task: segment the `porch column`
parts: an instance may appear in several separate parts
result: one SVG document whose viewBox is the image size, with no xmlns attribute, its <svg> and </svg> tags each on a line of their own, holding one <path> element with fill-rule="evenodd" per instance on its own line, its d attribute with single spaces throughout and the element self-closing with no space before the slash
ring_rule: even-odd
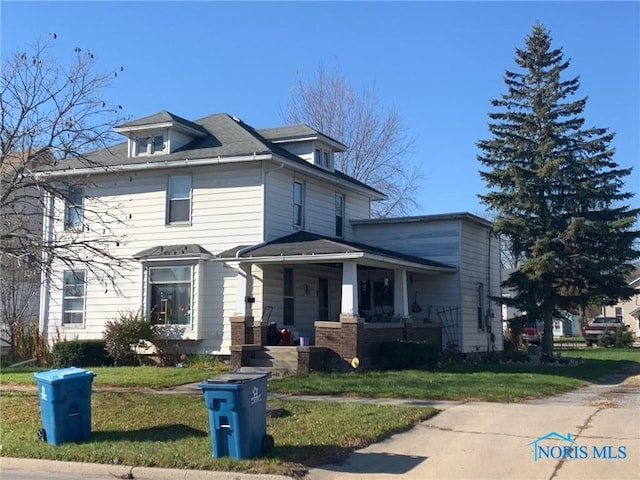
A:
<svg viewBox="0 0 640 480">
<path fill-rule="evenodd" d="M 394 305 L 395 315 L 399 315 L 403 317 L 409 317 L 408 287 L 406 270 L 402 269 L 394 269 Z"/>
<path fill-rule="evenodd" d="M 243 264 L 238 265 L 236 292 L 236 307 L 235 311 L 237 316 L 249 317 L 251 312 L 249 310 L 249 304 L 247 301 L 248 292 L 251 291 L 251 277 L 250 273 L 251 269 L 251 264 Z"/>
<path fill-rule="evenodd" d="M 359 317 L 358 306 L 358 295 L 357 264 L 353 261 L 344 261 L 343 266 L 342 292 L 341 299 L 341 316 L 345 315 L 355 317 Z"/>
</svg>

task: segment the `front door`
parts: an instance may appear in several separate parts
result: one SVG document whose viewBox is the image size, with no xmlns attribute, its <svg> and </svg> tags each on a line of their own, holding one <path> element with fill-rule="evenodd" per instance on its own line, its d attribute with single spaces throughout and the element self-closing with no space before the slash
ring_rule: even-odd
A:
<svg viewBox="0 0 640 480">
<path fill-rule="evenodd" d="M 329 284 L 328 279 L 324 278 L 319 278 L 319 288 L 318 293 L 319 305 L 318 316 L 319 320 L 328 320 L 329 308 Z"/>
</svg>

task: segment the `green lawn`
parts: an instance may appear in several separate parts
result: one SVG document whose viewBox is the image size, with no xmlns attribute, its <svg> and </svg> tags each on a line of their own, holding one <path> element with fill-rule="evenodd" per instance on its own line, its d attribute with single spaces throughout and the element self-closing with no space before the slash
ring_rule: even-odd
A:
<svg viewBox="0 0 640 480">
<path fill-rule="evenodd" d="M 604 375 L 620 370 L 634 363 L 640 363 L 640 350 L 594 349 L 584 350 L 562 351 L 564 357 L 581 357 L 586 361 L 578 366 L 568 367 L 516 364 L 460 364 L 434 371 L 416 370 L 356 373 L 316 373 L 304 376 L 300 375 L 270 380 L 269 390 L 273 392 L 308 394 L 331 394 L 335 395 L 450 400 L 475 400 L 505 402 L 517 402 L 527 399 L 545 397 L 569 391 L 596 381 Z"/>
<path fill-rule="evenodd" d="M 201 395 L 171 395 L 93 391 L 92 396 L 92 440 L 81 444 L 65 444 L 54 447 L 35 439 L 41 425 L 38 399 L 35 390 L 31 392 L 0 391 L 0 456 L 10 456 L 131 465 L 295 475 L 306 468 L 344 458 L 352 451 L 405 429 L 435 413 L 431 408 L 381 406 L 356 403 L 285 401 L 269 401 L 285 409 L 282 417 L 268 420 L 268 432 L 275 438 L 276 446 L 268 455 L 246 460 L 214 459 L 211 455 L 207 410 Z M 269 392 L 307 393 L 358 396 L 516 402 L 524 399 L 553 395 L 582 386 L 640 361 L 640 350 L 622 350 L 594 348 L 561 352 L 564 357 L 582 357 L 585 361 L 581 365 L 570 367 L 536 366 L 520 364 L 457 364 L 435 371 L 352 372 L 344 374 L 323 374 L 297 375 L 268 381 Z M 95 374 L 94 386 L 159 388 L 201 381 L 221 373 L 213 369 L 137 367 L 90 368 Z M 0 381 L 4 387 L 35 385 L 32 369 L 2 369 Z"/>
<path fill-rule="evenodd" d="M 38 398 L 34 393 L 4 391 L 0 396 L 0 416 L 2 427 L 0 434 L 1 455 L 5 456 L 171 468 L 282 474 L 293 475 L 309 467 L 343 459 L 352 451 L 385 438 L 433 415 L 436 411 L 430 408 L 384 406 L 325 402 L 280 401 L 268 403 L 283 407 L 285 413 L 279 418 L 268 419 L 267 432 L 275 438 L 275 447 L 269 454 L 240 461 L 227 458 L 213 459 L 209 435 L 208 412 L 201 396 L 128 393 L 92 393 L 92 440 L 78 444 L 72 443 L 53 446 L 36 439 L 36 432 L 41 426 Z"/>
</svg>

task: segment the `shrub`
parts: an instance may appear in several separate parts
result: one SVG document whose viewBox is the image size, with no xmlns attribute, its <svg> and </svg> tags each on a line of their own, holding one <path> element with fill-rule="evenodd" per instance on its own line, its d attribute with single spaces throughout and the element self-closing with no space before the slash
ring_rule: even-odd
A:
<svg viewBox="0 0 640 480">
<path fill-rule="evenodd" d="M 24 326 L 21 322 L 16 322 L 11 325 L 13 338 L 15 345 L 14 352 L 16 360 L 27 360 L 32 358 L 36 358 L 36 364 L 40 366 L 51 365 L 51 354 L 47 338 L 41 333 L 37 322 L 33 321 Z"/>
<path fill-rule="evenodd" d="M 624 324 L 614 332 L 607 332 L 599 336 L 597 342 L 598 346 L 614 348 L 632 348 L 634 341 L 634 334 L 630 330 L 628 325 Z"/>
<path fill-rule="evenodd" d="M 144 346 L 146 341 L 152 341 L 154 334 L 151 322 L 139 312 L 121 312 L 119 317 L 106 323 L 105 332 L 105 348 L 109 357 L 113 358 L 116 364 L 125 365 L 129 365 L 140 364 L 140 357 L 135 348 Z"/>
<path fill-rule="evenodd" d="M 53 362 L 53 366 L 57 368 L 73 366 L 80 367 L 109 365 L 111 362 L 108 357 L 105 348 L 106 344 L 104 340 L 73 340 L 71 341 L 62 341 L 55 343 L 52 350 Z"/>
<path fill-rule="evenodd" d="M 381 343 L 380 354 L 384 367 L 393 370 L 424 368 L 436 364 L 440 356 L 440 349 L 439 345 L 432 343 L 400 340 Z"/>
</svg>

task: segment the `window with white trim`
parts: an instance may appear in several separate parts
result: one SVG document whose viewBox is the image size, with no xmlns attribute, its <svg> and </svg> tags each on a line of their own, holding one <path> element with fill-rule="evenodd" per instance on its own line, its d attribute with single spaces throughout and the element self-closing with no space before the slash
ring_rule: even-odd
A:
<svg viewBox="0 0 640 480">
<path fill-rule="evenodd" d="M 297 227 L 304 228 L 304 186 L 302 182 L 295 181 L 293 187 L 293 225 Z"/>
<path fill-rule="evenodd" d="M 64 221 L 64 230 L 81 230 L 83 225 L 84 215 L 84 197 L 82 189 L 73 187 L 68 190 L 65 200 Z"/>
<path fill-rule="evenodd" d="M 166 325 L 191 325 L 191 317 L 193 270 L 193 266 L 177 266 L 148 267 L 149 301 L 151 323 Z"/>
<path fill-rule="evenodd" d="M 84 318 L 86 291 L 86 270 L 65 270 L 63 273 L 63 325 L 80 325 L 84 324 Z"/>
<path fill-rule="evenodd" d="M 167 217 L 166 221 L 168 224 L 177 223 L 186 223 L 190 221 L 191 205 L 192 179 L 190 175 L 169 176 L 167 192 Z"/>
<path fill-rule="evenodd" d="M 345 201 L 344 195 L 337 193 L 335 195 L 335 233 L 336 237 L 344 237 L 344 216 L 345 208 L 344 199 Z"/>
<path fill-rule="evenodd" d="M 136 141 L 136 155 L 151 155 L 161 153 L 165 150 L 164 135 L 149 135 L 149 136 L 137 138 Z"/>
</svg>

